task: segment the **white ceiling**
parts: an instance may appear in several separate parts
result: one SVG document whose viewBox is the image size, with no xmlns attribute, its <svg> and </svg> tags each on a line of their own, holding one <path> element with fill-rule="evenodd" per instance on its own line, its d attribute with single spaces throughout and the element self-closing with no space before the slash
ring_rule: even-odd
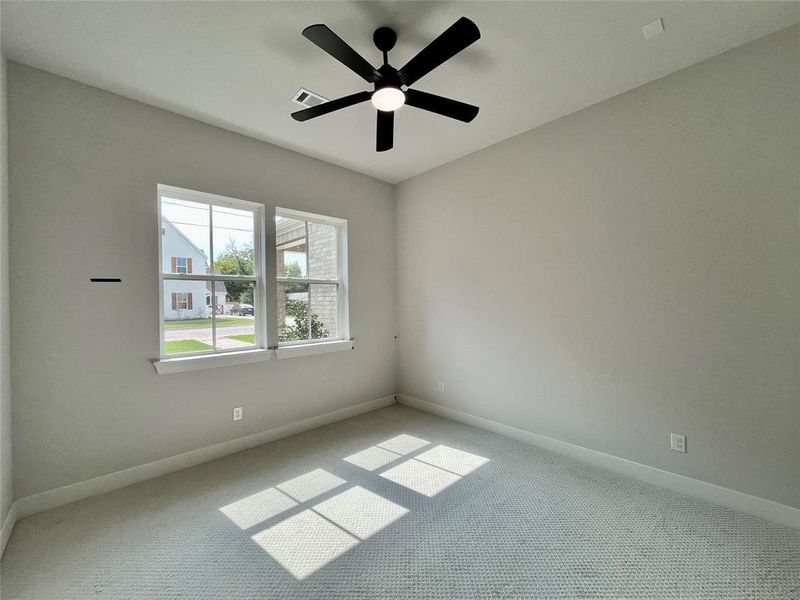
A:
<svg viewBox="0 0 800 600">
<path fill-rule="evenodd" d="M 800 2 L 177 2 L 60 2 L 2 2 L 2 49 L 9 58 L 306 154 L 394 183 L 570 113 L 800 21 Z M 386 24 L 398 29 L 399 40 L 389 59 L 398 68 L 461 15 L 474 19 L 483 36 L 477 43 L 412 86 L 481 106 L 481 112 L 470 125 L 405 106 L 395 119 L 395 149 L 381 154 L 374 151 L 375 114 L 369 102 L 301 124 L 288 115 L 299 107 L 289 100 L 301 85 L 332 99 L 370 86 L 301 36 L 303 27 L 324 22 L 376 65 L 380 57 L 371 40 L 373 29 Z M 659 17 L 663 18 L 667 32 L 646 42 L 640 27 Z"/>
</svg>

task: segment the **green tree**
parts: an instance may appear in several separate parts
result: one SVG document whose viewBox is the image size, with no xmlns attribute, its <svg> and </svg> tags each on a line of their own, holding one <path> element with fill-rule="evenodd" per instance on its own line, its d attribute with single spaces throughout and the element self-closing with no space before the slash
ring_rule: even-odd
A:
<svg viewBox="0 0 800 600">
<path fill-rule="evenodd" d="M 299 263 L 294 261 L 284 265 L 284 277 L 291 278 L 302 278 L 302 269 Z M 307 291 L 307 284 L 303 283 L 288 283 L 284 284 L 285 293 L 303 292 Z"/>
<path fill-rule="evenodd" d="M 247 245 L 238 247 L 234 240 L 230 240 L 222 253 L 214 263 L 213 268 L 214 273 L 230 275 L 253 275 L 255 259 L 253 246 Z M 252 304 L 253 300 L 254 286 L 252 282 L 225 281 L 228 296 L 232 300 Z"/>
<path fill-rule="evenodd" d="M 290 300 L 286 299 L 286 313 L 294 319 L 294 325 L 284 327 L 279 334 L 279 341 L 292 341 L 308 339 L 309 315 L 308 307 L 307 303 L 301 300 Z M 328 338 L 330 334 L 315 312 L 311 316 L 311 327 L 312 339 Z"/>
<path fill-rule="evenodd" d="M 286 315 L 293 319 L 294 324 L 290 326 L 284 326 L 279 333 L 279 341 L 294 341 L 308 339 L 309 317 L 308 304 L 302 300 L 290 300 L 286 295 L 293 293 L 308 293 L 308 283 L 297 283 L 287 283 L 281 284 L 285 295 L 284 299 Z M 312 338 L 316 339 L 329 337 L 330 333 L 325 327 L 323 322 L 319 319 L 318 314 L 310 314 Z M 283 277 L 290 278 L 303 278 L 302 268 L 298 262 L 294 261 L 285 264 Z"/>
<path fill-rule="evenodd" d="M 284 277 L 291 278 L 302 278 L 302 270 L 300 265 L 296 260 L 285 265 L 284 269 L 285 273 Z"/>
</svg>

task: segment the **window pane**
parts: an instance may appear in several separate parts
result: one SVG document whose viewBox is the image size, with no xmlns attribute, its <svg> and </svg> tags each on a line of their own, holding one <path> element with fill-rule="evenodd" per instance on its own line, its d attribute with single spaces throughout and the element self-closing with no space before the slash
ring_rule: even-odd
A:
<svg viewBox="0 0 800 600">
<path fill-rule="evenodd" d="M 255 282 L 229 281 L 209 282 L 209 291 L 214 285 L 214 297 L 217 350 L 227 350 L 254 347 L 256 343 L 255 335 L 256 331 L 255 293 Z"/>
<path fill-rule="evenodd" d="M 186 281 L 164 280 L 164 346 L 165 354 L 169 355 L 213 350 L 213 339 L 210 308 L 207 306 L 206 299 L 207 281 Z"/>
<path fill-rule="evenodd" d="M 309 293 L 310 299 L 311 327 L 311 339 L 330 338 L 338 338 L 338 285 L 330 284 L 311 284 Z"/>
<path fill-rule="evenodd" d="M 307 277 L 308 269 L 306 251 L 306 225 L 305 221 L 282 217 L 276 217 L 276 245 L 277 277 L 298 277 L 303 278 Z"/>
<path fill-rule="evenodd" d="M 213 256 L 215 273 L 243 275 L 255 275 L 254 250 L 255 245 L 254 232 L 254 212 L 216 205 L 212 207 L 213 219 Z"/>
<path fill-rule="evenodd" d="M 325 279 L 338 280 L 337 245 L 337 228 L 333 225 L 308 222 L 308 245 L 309 279 Z"/>
<path fill-rule="evenodd" d="M 309 299 L 308 284 L 302 283 L 279 283 L 277 287 L 278 332 L 279 342 L 289 342 L 309 339 L 308 312 Z"/>
<path fill-rule="evenodd" d="M 184 273 L 203 274 L 207 273 L 210 250 L 210 225 L 209 206 L 201 203 L 162 197 L 161 201 L 162 221 L 162 272 L 167 273 Z"/>
</svg>

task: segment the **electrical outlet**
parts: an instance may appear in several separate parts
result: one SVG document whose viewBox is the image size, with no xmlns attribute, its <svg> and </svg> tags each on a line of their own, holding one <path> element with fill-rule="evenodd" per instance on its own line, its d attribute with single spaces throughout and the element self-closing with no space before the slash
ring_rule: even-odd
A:
<svg viewBox="0 0 800 600">
<path fill-rule="evenodd" d="M 234 408 L 233 409 L 233 421 L 238 421 L 242 420 L 243 416 L 243 407 L 236 407 Z"/>
<path fill-rule="evenodd" d="M 686 436 L 682 434 L 674 433 L 670 433 L 670 449 L 675 452 L 686 453 Z"/>
<path fill-rule="evenodd" d="M 438 391 L 442 393 L 445 391 L 445 384 L 442 382 L 438 382 Z"/>
</svg>

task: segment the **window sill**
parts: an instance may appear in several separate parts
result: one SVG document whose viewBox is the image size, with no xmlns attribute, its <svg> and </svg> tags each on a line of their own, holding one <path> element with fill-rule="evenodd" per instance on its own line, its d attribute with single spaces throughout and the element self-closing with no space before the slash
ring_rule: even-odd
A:
<svg viewBox="0 0 800 600">
<path fill-rule="evenodd" d="M 355 340 L 337 340 L 328 342 L 321 342 L 280 347 L 276 349 L 255 349 L 219 354 L 179 357 L 151 361 L 158 375 L 204 369 L 260 362 L 276 358 L 283 359 L 349 350 L 355 349 Z"/>
<path fill-rule="evenodd" d="M 338 341 L 320 342 L 279 347 L 274 351 L 278 359 L 290 358 L 355 349 L 355 340 L 336 340 Z"/>
<path fill-rule="evenodd" d="M 168 374 L 203 369 L 266 361 L 274 358 L 274 351 L 269 349 L 254 349 L 219 354 L 182 357 L 154 360 L 152 364 L 158 374 Z"/>
</svg>

